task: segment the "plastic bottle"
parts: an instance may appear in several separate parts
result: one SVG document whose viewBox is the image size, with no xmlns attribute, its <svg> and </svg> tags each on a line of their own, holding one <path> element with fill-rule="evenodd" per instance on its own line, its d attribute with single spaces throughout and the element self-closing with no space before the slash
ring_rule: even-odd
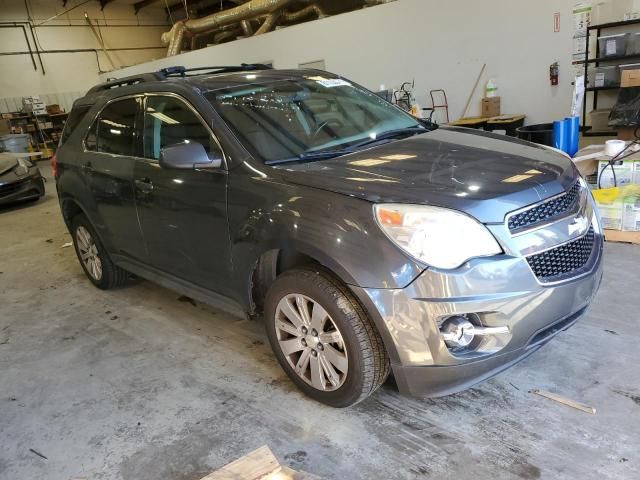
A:
<svg viewBox="0 0 640 480">
<path fill-rule="evenodd" d="M 492 78 L 487 81 L 486 87 L 486 91 L 485 95 L 487 98 L 491 98 L 499 96 L 498 95 L 498 88 L 497 81 Z"/>
</svg>

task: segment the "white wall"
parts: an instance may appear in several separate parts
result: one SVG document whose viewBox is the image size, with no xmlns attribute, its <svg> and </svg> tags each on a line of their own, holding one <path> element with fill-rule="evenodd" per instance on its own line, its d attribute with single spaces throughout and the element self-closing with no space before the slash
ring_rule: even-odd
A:
<svg viewBox="0 0 640 480">
<path fill-rule="evenodd" d="M 172 65 L 196 66 L 273 60 L 277 68 L 297 67 L 301 63 L 324 59 L 328 70 L 341 74 L 375 90 L 382 84 L 390 88 L 415 79 L 419 102 L 426 107 L 425 96 L 429 89 L 445 88 L 448 96 L 452 120 L 460 116 L 482 64 L 487 63 L 487 69 L 473 100 L 469 115 L 479 114 L 480 100 L 485 81 L 492 76 L 498 80 L 504 113 L 526 113 L 529 123 L 545 122 L 566 116 L 571 106 L 573 72 L 571 68 L 572 40 L 573 33 L 571 11 L 573 0 L 399 0 L 394 2 L 280 30 L 258 37 L 240 40 L 125 69 L 116 74 L 122 76 Z M 549 80 L 549 65 L 556 61 L 560 63 L 560 86 L 552 87 Z M 553 31 L 553 14 L 560 11 L 562 26 L 560 34 Z"/>
<path fill-rule="evenodd" d="M 39 48 L 43 50 L 88 49 L 102 49 L 83 17 L 86 12 L 98 28 L 108 50 L 134 47 L 162 47 L 134 51 L 116 50 L 109 52 L 117 67 L 136 64 L 163 57 L 166 49 L 161 46 L 160 34 L 168 28 L 165 14 L 162 8 L 144 8 L 136 18 L 132 6 L 120 3 L 109 3 L 102 12 L 98 0 L 90 2 L 36 28 Z M 98 60 L 102 70 L 113 70 L 105 55 L 100 51 L 97 56 L 94 52 L 78 53 L 42 53 L 42 60 L 47 74 L 43 75 L 39 62 L 35 71 L 29 55 L 0 55 L 0 99 L 33 95 L 55 94 L 84 91 L 99 81 Z M 29 0 L 30 11 L 34 24 L 39 24 L 71 7 L 80 4 L 82 0 L 70 0 L 64 9 L 60 0 Z M 22 31 L 18 29 L 0 28 L 0 53 L 28 51 Z M 0 0 L 0 22 L 26 21 L 28 17 L 24 0 Z M 0 110 L 4 110 L 3 105 L 8 102 L 0 102 Z"/>
</svg>

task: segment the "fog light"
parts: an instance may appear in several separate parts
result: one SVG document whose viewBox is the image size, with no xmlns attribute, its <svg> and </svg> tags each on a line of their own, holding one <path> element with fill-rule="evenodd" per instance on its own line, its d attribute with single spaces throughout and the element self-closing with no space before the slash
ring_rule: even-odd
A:
<svg viewBox="0 0 640 480">
<path fill-rule="evenodd" d="M 483 327 L 474 325 L 467 317 L 461 316 L 452 316 L 444 320 L 440 327 L 440 332 L 441 336 L 449 348 L 466 348 L 471 344 L 476 336 L 492 336 L 509 334 L 509 328 L 505 326 L 497 327 Z"/>
<path fill-rule="evenodd" d="M 460 316 L 454 316 L 445 320 L 440 328 L 442 339 L 443 337 L 448 347 L 463 348 L 469 346 L 475 337 L 475 327 L 467 318 Z"/>
</svg>

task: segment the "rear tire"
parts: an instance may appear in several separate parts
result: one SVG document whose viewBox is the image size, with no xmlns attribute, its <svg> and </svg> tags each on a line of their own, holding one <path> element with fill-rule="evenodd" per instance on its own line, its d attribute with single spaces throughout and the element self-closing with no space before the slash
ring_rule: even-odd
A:
<svg viewBox="0 0 640 480">
<path fill-rule="evenodd" d="M 113 263 L 93 227 L 84 214 L 78 214 L 72 219 L 71 226 L 71 233 L 75 250 L 79 261 L 85 273 L 91 282 L 97 287 L 104 290 L 115 288 L 124 285 L 129 277 L 129 273 L 117 266 Z"/>
<path fill-rule="evenodd" d="M 304 393 L 318 401 L 331 406 L 340 408 L 353 405 L 365 399 L 384 383 L 390 372 L 390 363 L 381 338 L 375 327 L 351 292 L 338 280 L 324 270 L 296 269 L 284 273 L 277 277 L 267 293 L 265 304 L 266 331 L 272 348 L 280 364 L 290 378 Z"/>
</svg>

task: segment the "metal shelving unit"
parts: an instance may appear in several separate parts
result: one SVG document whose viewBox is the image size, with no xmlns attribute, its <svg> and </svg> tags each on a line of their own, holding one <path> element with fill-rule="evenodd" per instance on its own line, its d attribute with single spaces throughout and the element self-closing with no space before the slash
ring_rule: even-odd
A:
<svg viewBox="0 0 640 480">
<path fill-rule="evenodd" d="M 640 60 L 640 55 L 624 55 L 618 56 L 589 58 L 589 38 L 594 31 L 598 39 L 601 35 L 603 30 L 634 25 L 640 25 L 640 19 L 634 20 L 614 22 L 590 26 L 587 28 L 586 45 L 586 56 L 584 61 L 575 62 L 578 64 L 584 64 L 584 69 L 585 81 L 588 77 L 588 70 L 590 65 L 599 66 L 603 62 L 615 64 L 623 64 L 633 60 Z M 614 136 L 618 133 L 615 131 L 591 131 L 591 126 L 586 126 L 586 121 L 588 96 L 586 94 L 583 101 L 582 121 L 581 130 L 584 136 Z M 592 110 L 597 109 L 598 103 L 598 92 L 619 90 L 619 87 L 587 87 L 586 92 L 592 92 Z M 596 41 L 596 51 L 600 52 L 599 40 Z"/>
</svg>

